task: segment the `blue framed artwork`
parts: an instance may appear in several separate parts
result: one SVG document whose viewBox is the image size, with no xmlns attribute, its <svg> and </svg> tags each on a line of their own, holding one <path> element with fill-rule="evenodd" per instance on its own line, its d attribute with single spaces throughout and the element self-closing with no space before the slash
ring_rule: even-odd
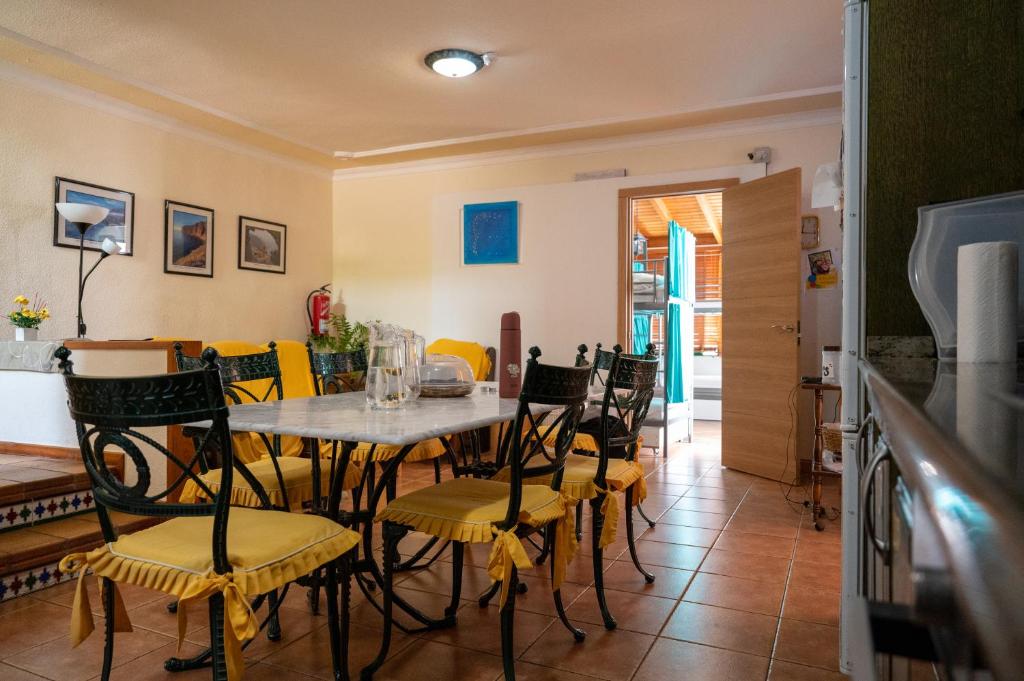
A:
<svg viewBox="0 0 1024 681">
<path fill-rule="evenodd" d="M 463 205 L 463 264 L 468 265 L 501 264 L 515 264 L 519 262 L 519 244 L 518 201 L 469 204 Z"/>
</svg>

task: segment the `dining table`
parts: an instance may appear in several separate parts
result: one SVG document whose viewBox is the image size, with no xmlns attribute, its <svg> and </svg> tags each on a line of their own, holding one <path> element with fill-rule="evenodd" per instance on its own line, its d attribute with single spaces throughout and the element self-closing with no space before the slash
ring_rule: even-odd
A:
<svg viewBox="0 0 1024 681">
<path fill-rule="evenodd" d="M 362 391 L 303 398 L 233 405 L 229 407 L 229 428 L 233 431 L 295 436 L 311 440 L 309 451 L 318 452 L 317 441 L 335 443 L 333 457 L 338 464 L 331 467 L 328 497 L 325 502 L 318 496 L 314 501 L 314 509 L 361 533 L 362 545 L 352 565 L 357 583 L 374 607 L 382 608 L 368 591 L 375 586 L 383 589 L 383 572 L 373 552 L 374 516 L 383 495 L 393 496 L 400 465 L 419 442 L 441 438 L 455 465 L 452 437 L 478 429 L 514 421 L 519 407 L 518 398 L 499 398 L 496 382 L 478 382 L 469 396 L 443 398 L 421 397 L 404 402 L 400 407 L 384 409 L 371 407 Z M 352 495 L 352 510 L 342 510 L 341 485 L 335 484 L 351 461 L 363 464 L 362 482 Z M 427 630 L 453 625 L 451 618 L 434 619 L 426 615 L 395 593 L 392 601 Z M 320 488 L 320 468 L 312 458 L 313 483 L 315 495 Z M 511 429 L 505 428 L 500 438 L 499 449 L 506 445 Z M 532 405 L 534 414 L 555 409 Z M 380 478 L 374 479 L 374 465 L 380 465 Z"/>
</svg>

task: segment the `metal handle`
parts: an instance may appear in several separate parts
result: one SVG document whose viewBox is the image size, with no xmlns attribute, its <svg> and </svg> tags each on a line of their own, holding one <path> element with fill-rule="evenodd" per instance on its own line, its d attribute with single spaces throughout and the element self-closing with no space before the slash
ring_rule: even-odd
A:
<svg viewBox="0 0 1024 681">
<path fill-rule="evenodd" d="M 885 564 L 889 565 L 891 557 L 891 546 L 889 541 L 880 540 L 876 534 L 872 511 L 868 504 L 874 502 L 874 491 L 875 471 L 882 462 L 891 458 L 891 452 L 884 440 L 879 440 L 877 451 L 864 469 L 864 476 L 862 480 L 860 494 L 861 507 L 864 519 L 865 533 L 877 553 L 881 555 Z"/>
<path fill-rule="evenodd" d="M 791 324 L 771 324 L 770 328 L 786 332 L 791 333 L 795 332 L 795 326 Z"/>
</svg>

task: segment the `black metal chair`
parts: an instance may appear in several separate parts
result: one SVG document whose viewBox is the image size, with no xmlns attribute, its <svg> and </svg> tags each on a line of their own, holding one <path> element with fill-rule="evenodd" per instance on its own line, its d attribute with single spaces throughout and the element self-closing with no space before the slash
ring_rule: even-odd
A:
<svg viewBox="0 0 1024 681">
<path fill-rule="evenodd" d="M 393 568 L 400 539 L 413 529 L 453 542 L 452 564 L 453 576 L 451 600 L 442 620 L 433 620 L 432 627 L 454 626 L 460 598 L 465 543 L 494 543 L 490 573 L 496 584 L 481 600 L 482 607 L 500 589 L 500 615 L 504 679 L 514 681 L 513 623 L 519 569 L 533 567 L 519 539 L 542 530 L 555 549 L 551 567 L 554 601 L 561 620 L 579 641 L 586 635 L 571 624 L 565 614 L 559 590 L 566 564 L 576 550 L 572 528 L 573 513 L 568 500 L 559 492 L 564 462 L 586 403 L 590 367 L 560 367 L 538 363 L 540 349 L 532 347 L 526 366 L 516 419 L 511 431 L 523 436 L 506 438 L 509 450 L 500 456 L 512 470 L 509 483 L 463 476 L 396 498 L 377 516 L 383 523 L 384 547 L 384 632 L 381 650 L 375 660 L 362 671 L 362 680 L 368 681 L 387 657 L 392 627 Z M 551 486 L 523 485 L 524 471 L 529 463 L 531 472 L 545 471 L 552 479 Z M 541 428 L 541 416 L 553 407 L 562 409 L 550 422 Z M 546 447 L 543 442 L 550 432 L 557 433 L 554 447 Z"/>
<path fill-rule="evenodd" d="M 210 666 L 214 681 L 236 681 L 244 672 L 243 648 L 277 611 L 275 606 L 259 626 L 248 599 L 258 608 L 264 597 L 319 567 L 326 568 L 331 652 L 336 678 L 346 678 L 349 582 L 348 552 L 360 537 L 329 518 L 230 506 L 233 474 L 250 475 L 233 457 L 226 405 L 214 349 L 204 351 L 201 367 L 173 374 L 126 378 L 101 378 L 74 376 L 68 348 L 57 349 L 83 460 L 90 479 L 105 545 L 92 551 L 68 555 L 60 564 L 64 572 L 81 572 L 72 613 L 72 640 L 76 646 L 94 630 L 84 581 L 87 568 L 99 579 L 105 617 L 105 644 L 101 679 L 109 679 L 113 660 L 115 631 L 131 631 L 126 611 L 116 588 L 118 582 L 159 590 L 178 598 L 179 630 L 183 631 L 188 602 L 208 600 L 211 635 L 211 649 L 191 660 L 169 659 L 164 667 L 172 671 Z M 199 423 L 211 424 L 196 427 L 198 448 L 186 461 L 138 429 Z M 112 511 L 166 519 L 158 525 L 119 537 L 109 517 Z M 222 465 L 221 488 L 213 491 L 194 470 L 216 441 Z M 181 472 L 163 488 L 154 488 L 150 458 L 168 458 Z M 137 480 L 128 486 L 105 463 L 104 452 L 120 449 Z M 203 490 L 206 503 L 166 502 L 188 480 Z M 339 580 L 342 592 L 342 612 L 338 607 Z"/>
</svg>

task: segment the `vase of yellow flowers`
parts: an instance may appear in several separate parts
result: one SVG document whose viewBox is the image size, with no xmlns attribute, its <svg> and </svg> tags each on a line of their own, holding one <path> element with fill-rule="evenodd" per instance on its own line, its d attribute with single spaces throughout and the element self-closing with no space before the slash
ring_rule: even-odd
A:
<svg viewBox="0 0 1024 681">
<path fill-rule="evenodd" d="M 8 314 L 8 318 L 15 328 L 15 336 L 17 341 L 32 341 L 38 339 L 38 329 L 42 322 L 49 318 L 50 314 L 46 305 L 42 302 L 32 305 L 30 300 L 22 295 L 18 295 L 13 302 L 17 307 Z"/>
</svg>

